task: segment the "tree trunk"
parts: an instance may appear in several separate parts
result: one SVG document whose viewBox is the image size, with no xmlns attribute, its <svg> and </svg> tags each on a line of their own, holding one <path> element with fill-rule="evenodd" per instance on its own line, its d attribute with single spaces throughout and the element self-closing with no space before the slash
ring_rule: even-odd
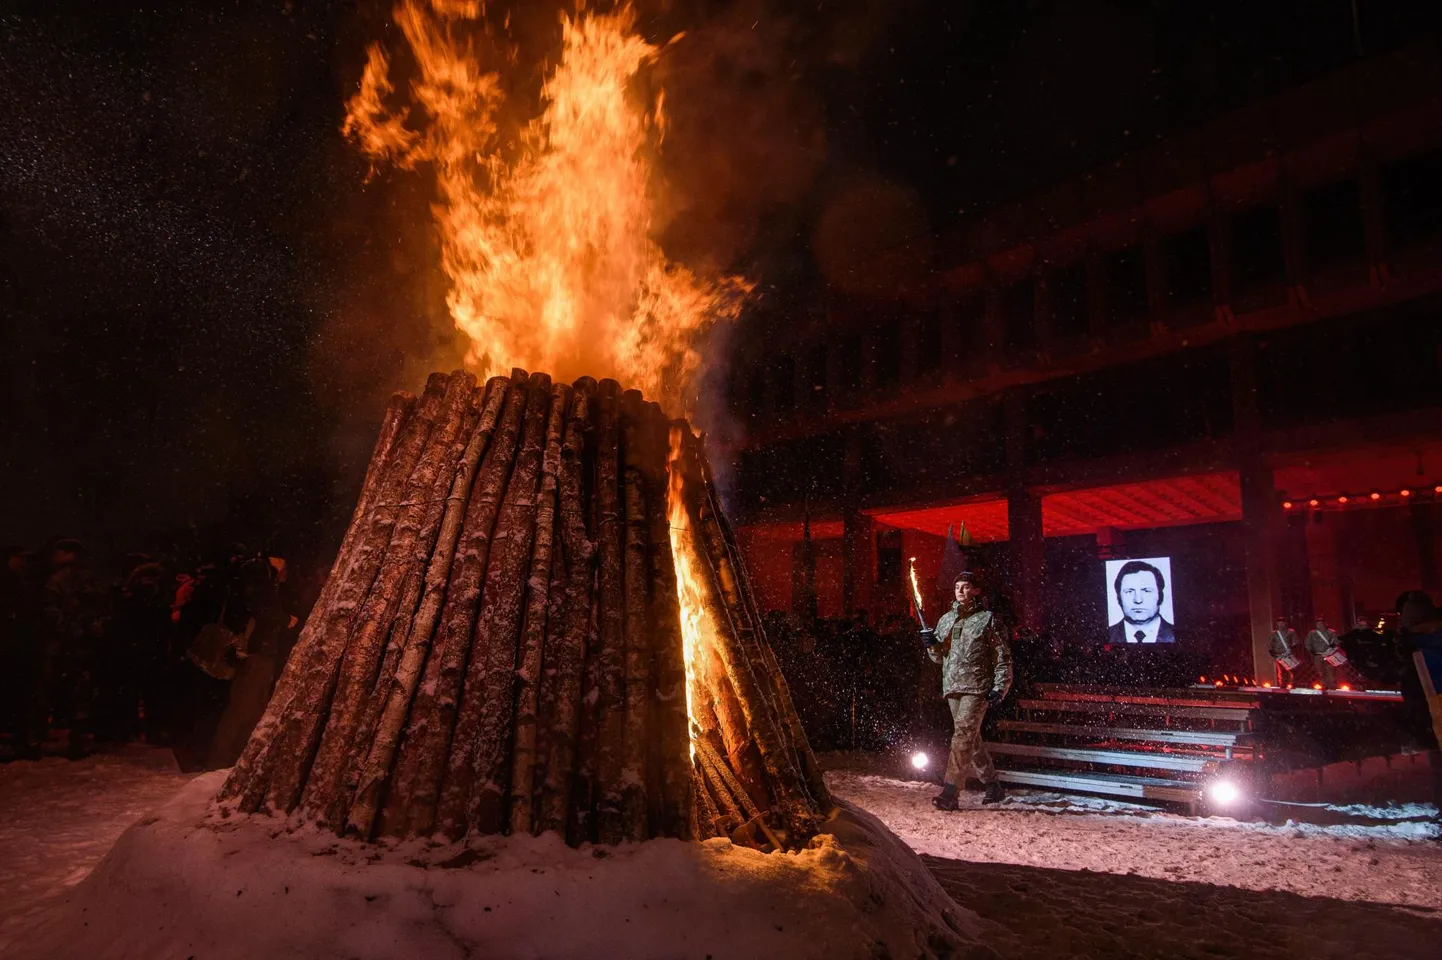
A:
<svg viewBox="0 0 1442 960">
<path fill-rule="evenodd" d="M 553 830 L 565 835 L 569 816 L 579 726 L 586 639 L 590 627 L 595 547 L 587 536 L 583 490 L 585 440 L 591 415 L 593 382 L 577 380 L 566 422 L 559 478 L 559 510 L 566 582 L 562 613 L 548 625 L 545 653 L 546 666 L 542 689 L 546 730 L 542 744 L 544 759 L 537 826 L 538 831 Z"/>
<path fill-rule="evenodd" d="M 422 685 L 401 747 L 396 804 L 388 804 L 387 833 L 429 835 L 435 826 L 442 777 L 447 765 L 464 679 L 471 661 L 472 635 L 495 523 L 516 451 L 527 398 L 525 372 L 514 371 L 505 389 L 504 406 L 472 490 L 440 617 L 434 651 L 427 664 Z"/>
<path fill-rule="evenodd" d="M 302 803 L 306 815 L 327 826 L 343 827 L 342 777 L 382 660 L 382 650 L 407 579 L 425 562 L 416 555 L 428 556 L 432 545 L 423 541 L 428 533 L 433 539 L 435 530 L 425 528 L 432 515 L 438 524 L 439 509 L 430 510 L 438 482 L 448 489 L 454 467 L 455 443 L 474 388 L 474 379 L 464 375 L 452 377 L 433 431 L 410 477 L 380 569 L 358 616 L 347 644 L 329 713 L 318 731 L 319 745 L 307 779 L 303 772 L 296 782 L 306 781 Z"/>
<path fill-rule="evenodd" d="M 535 510 L 535 535 L 532 553 L 517 683 L 515 728 L 512 751 L 510 829 L 512 833 L 530 833 L 534 822 L 539 694 L 549 609 L 554 531 L 564 417 L 570 401 L 570 387 L 558 384 L 553 387 L 542 460 L 540 489 Z"/>
<path fill-rule="evenodd" d="M 321 728 L 330 707 L 353 622 L 379 570 L 410 478 L 441 409 L 449 377 L 432 374 L 407 431 L 395 441 L 396 455 L 376 493 L 363 534 L 319 627 L 324 634 L 311 648 L 309 656 L 297 661 L 294 655 L 286 673 L 294 666 L 298 680 L 292 702 L 283 706 L 284 721 L 270 736 L 263 770 L 241 797 L 241 810 L 252 811 L 262 806 L 288 813 L 293 809 L 313 759 Z"/>
<path fill-rule="evenodd" d="M 443 786 L 439 818 L 445 833 L 457 839 L 468 832 L 497 833 L 504 825 L 505 797 L 510 775 L 507 759 L 513 734 L 517 649 L 521 614 L 534 529 L 538 478 L 551 399 L 550 378 L 542 373 L 531 377 L 522 443 L 496 525 L 476 626 L 472 657 Z"/>
<path fill-rule="evenodd" d="M 622 840 L 621 801 L 624 742 L 625 669 L 624 624 L 624 539 L 619 469 L 620 422 L 616 381 L 604 380 L 600 383 L 599 430 L 595 493 L 598 517 L 600 647 L 597 660 L 599 727 L 596 776 L 597 804 L 597 836 L 600 843 L 614 844 Z"/>
<path fill-rule="evenodd" d="M 622 838 L 638 841 L 648 837 L 647 757 L 650 752 L 650 709 L 653 690 L 651 664 L 652 652 L 648 613 L 648 596 L 651 577 L 648 567 L 647 505 L 640 468 L 632 465 L 633 451 L 640 443 L 634 418 L 628 418 L 625 430 L 627 464 L 623 476 L 624 501 L 626 511 L 624 561 L 624 648 L 625 652 L 624 721 L 621 781 Z M 635 393 L 637 412 L 639 416 L 639 393 Z"/>
<path fill-rule="evenodd" d="M 386 700 L 374 738 L 369 747 L 348 820 L 348 829 L 366 839 L 372 835 L 383 789 L 390 776 L 400 738 L 425 663 L 431 649 L 431 642 L 442 606 L 473 484 L 483 455 L 498 422 L 506 391 L 506 379 L 492 378 L 481 393 L 477 423 L 468 440 L 445 504 L 445 513 L 425 577 L 424 595 L 405 644 L 405 651 L 386 696 Z"/>
</svg>

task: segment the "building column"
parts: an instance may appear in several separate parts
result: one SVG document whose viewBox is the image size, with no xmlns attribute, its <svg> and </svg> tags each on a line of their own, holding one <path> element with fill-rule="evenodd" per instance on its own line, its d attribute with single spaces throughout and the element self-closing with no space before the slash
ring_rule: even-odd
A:
<svg viewBox="0 0 1442 960">
<path fill-rule="evenodd" d="M 849 506 L 843 510 L 844 534 L 843 549 L 844 609 L 849 617 L 865 610 L 870 617 L 874 612 L 872 608 L 872 590 L 876 577 L 875 536 L 873 518 Z"/>
<path fill-rule="evenodd" d="M 870 516 L 862 513 L 859 506 L 862 462 L 862 437 L 860 431 L 852 431 L 847 438 L 842 466 L 844 491 L 842 508 L 843 528 L 843 608 L 846 615 L 851 616 L 862 610 L 870 611 L 871 591 L 876 578 L 874 523 Z"/>
<path fill-rule="evenodd" d="M 1331 627 L 1342 634 L 1352 625 L 1345 620 L 1340 559 L 1337 542 L 1336 517 L 1322 513 L 1310 518 L 1306 526 L 1306 547 L 1312 618 L 1323 617 Z M 1311 622 L 1304 625 L 1310 632 Z"/>
<path fill-rule="evenodd" d="M 1032 427 L 1026 415 L 1027 395 L 1022 391 L 1012 391 L 1006 398 L 1005 412 L 1008 520 L 1008 574 L 1015 627 L 1039 632 L 1044 624 L 1044 545 L 1041 496 L 1027 487 L 1026 480 Z"/>
<path fill-rule="evenodd" d="M 1273 668 L 1267 645 L 1276 609 L 1280 609 L 1275 563 L 1280 511 L 1272 467 L 1262 454 L 1260 413 L 1257 401 L 1257 382 L 1254 344 L 1249 336 L 1239 335 L 1232 338 L 1229 349 L 1236 437 L 1236 456 L 1239 475 L 1249 612 L 1249 629 L 1253 661 L 1253 675 L 1259 678 L 1271 677 Z"/>
<path fill-rule="evenodd" d="M 1437 503 L 1415 502 L 1409 506 L 1411 524 L 1417 551 L 1421 587 L 1435 598 L 1438 594 L 1439 586 L 1439 572 L 1435 532 L 1439 507 Z"/>
<path fill-rule="evenodd" d="M 1012 600 L 1017 627 L 1031 631 L 1040 631 L 1044 625 L 1044 562 L 1045 552 L 1042 521 L 1042 501 L 1038 494 L 1020 485 L 1015 485 L 1008 490 L 1008 514 Z"/>
</svg>

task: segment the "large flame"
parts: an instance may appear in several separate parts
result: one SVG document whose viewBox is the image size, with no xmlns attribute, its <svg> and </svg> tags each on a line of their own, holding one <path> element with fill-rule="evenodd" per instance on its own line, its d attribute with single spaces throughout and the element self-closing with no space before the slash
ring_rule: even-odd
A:
<svg viewBox="0 0 1442 960">
<path fill-rule="evenodd" d="M 691 756 L 695 759 L 696 714 L 694 703 L 699 691 L 693 689 L 698 683 L 698 653 L 703 642 L 703 632 L 710 627 L 704 614 L 698 577 L 698 559 L 695 555 L 689 516 L 682 497 L 684 481 L 680 467 L 682 443 L 681 426 L 673 426 L 670 435 L 668 509 L 670 539 L 676 578 L 685 664 L 687 715 L 690 722 Z"/>
<path fill-rule="evenodd" d="M 503 130 L 499 118 L 506 99 L 500 75 L 486 64 L 482 4 L 465 0 L 401 0 L 394 14 L 414 66 L 405 99 L 394 88 L 390 58 L 380 45 L 372 46 L 359 90 L 348 102 L 344 132 L 375 161 L 408 170 L 423 169 L 436 181 L 434 212 L 449 289 L 447 302 L 453 321 L 472 341 L 466 362 L 485 375 L 515 366 L 546 370 L 558 379 L 611 375 L 677 412 L 698 365 L 697 339 L 713 322 L 734 318 L 750 286 L 735 277 L 709 282 L 666 258 L 653 238 L 651 159 L 663 134 L 662 97 L 643 101 L 636 79 L 660 52 L 638 34 L 629 4 L 609 13 L 585 11 L 561 18 L 562 50 L 541 90 L 541 113 L 518 132 Z"/>
</svg>

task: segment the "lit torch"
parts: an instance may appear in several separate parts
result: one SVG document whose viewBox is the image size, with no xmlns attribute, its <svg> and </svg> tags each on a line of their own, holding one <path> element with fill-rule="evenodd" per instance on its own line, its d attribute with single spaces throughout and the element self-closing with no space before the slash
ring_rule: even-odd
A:
<svg viewBox="0 0 1442 960">
<path fill-rule="evenodd" d="M 909 579 L 916 616 L 923 630 L 927 629 L 923 613 L 923 603 L 915 567 L 915 557 L 910 557 L 909 562 Z"/>
</svg>

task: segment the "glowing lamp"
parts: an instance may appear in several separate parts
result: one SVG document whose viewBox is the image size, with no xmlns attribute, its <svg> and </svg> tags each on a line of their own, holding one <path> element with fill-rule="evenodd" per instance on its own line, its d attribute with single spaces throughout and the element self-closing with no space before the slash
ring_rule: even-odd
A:
<svg viewBox="0 0 1442 960">
<path fill-rule="evenodd" d="M 1314 499 L 1309 500 L 1309 505 L 1313 507 L 1319 506 L 1319 500 L 1314 498 Z"/>
<path fill-rule="evenodd" d="M 1412 492 L 1408 489 L 1403 489 L 1399 491 L 1399 495 L 1404 498 L 1410 497 Z"/>
<path fill-rule="evenodd" d="M 1264 689 L 1265 688 L 1269 689 L 1273 686 L 1271 682 L 1264 681 L 1262 685 Z"/>
<path fill-rule="evenodd" d="M 1340 690 L 1345 691 L 1351 691 L 1352 687 L 1348 684 L 1341 684 L 1339 687 Z"/>
<path fill-rule="evenodd" d="M 1442 494 L 1442 485 L 1439 485 L 1435 487 L 1433 493 L 1438 494 Z"/>
<path fill-rule="evenodd" d="M 1284 501 L 1282 505 L 1284 509 L 1289 510 L 1293 508 L 1293 503 L 1290 501 Z"/>
<path fill-rule="evenodd" d="M 1223 686 L 1224 685 L 1222 680 L 1217 680 L 1214 685 L 1219 688 Z"/>
<path fill-rule="evenodd" d="M 1199 682 L 1204 684 L 1208 682 L 1206 675 L 1200 675 L 1199 678 Z"/>
<path fill-rule="evenodd" d="M 1338 497 L 1338 504 L 1346 504 L 1349 499 L 1346 495 Z"/>
<path fill-rule="evenodd" d="M 1206 796 L 1212 804 L 1223 807 L 1230 806 L 1236 803 L 1241 797 L 1241 790 L 1234 782 L 1227 780 L 1218 780 L 1209 784 L 1206 789 Z"/>
<path fill-rule="evenodd" d="M 1312 685 L 1312 689 L 1319 691 L 1323 689 L 1323 685 L 1319 682 Z"/>
<path fill-rule="evenodd" d="M 929 758 L 925 752 L 918 751 L 911 756 L 910 761 L 913 768 L 919 771 L 925 769 L 929 763 Z"/>
<path fill-rule="evenodd" d="M 1370 499 L 1374 501 L 1379 500 L 1381 496 L 1381 494 L 1377 492 L 1372 492 L 1370 495 Z"/>
</svg>

